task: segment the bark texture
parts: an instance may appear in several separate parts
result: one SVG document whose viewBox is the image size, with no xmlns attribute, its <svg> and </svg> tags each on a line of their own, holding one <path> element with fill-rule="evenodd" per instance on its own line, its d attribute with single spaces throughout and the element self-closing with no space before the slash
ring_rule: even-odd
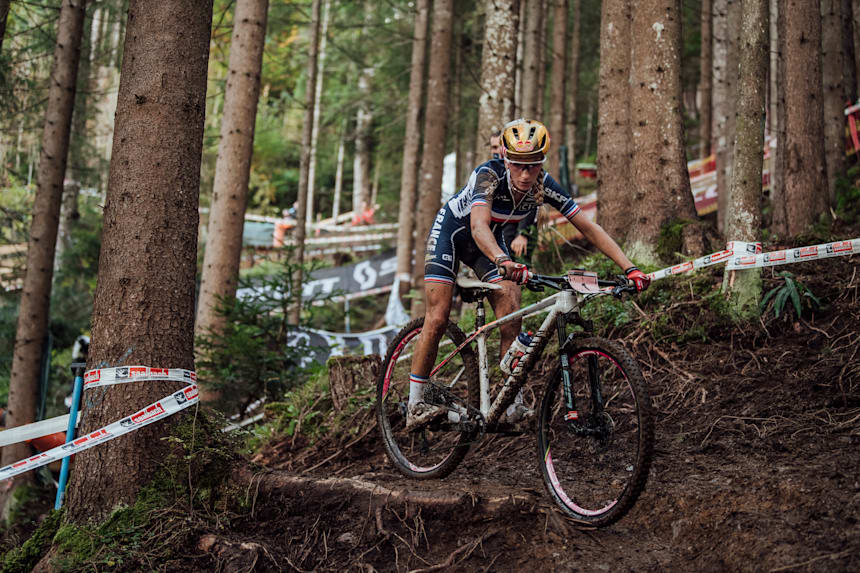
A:
<svg viewBox="0 0 860 573">
<path fill-rule="evenodd" d="M 725 231 L 725 223 L 732 202 L 730 197 L 732 185 L 733 147 L 735 136 L 735 120 L 738 91 L 739 32 L 741 25 L 741 0 L 726 0 L 726 16 L 722 21 L 725 26 L 721 34 L 725 52 L 725 64 L 722 76 L 724 100 L 721 109 L 723 116 L 721 123 L 722 132 L 718 136 L 719 142 L 716 149 L 717 189 L 718 197 L 717 225 L 720 231 Z"/>
<path fill-rule="evenodd" d="M 492 133 L 502 128 L 507 122 L 512 120 L 514 112 L 515 63 L 517 48 L 516 42 L 519 17 L 519 0 L 487 0 L 485 29 L 482 56 L 481 83 L 481 94 L 479 102 L 478 119 L 477 155 L 480 161 L 491 156 L 489 139 Z"/>
<path fill-rule="evenodd" d="M 773 138 L 778 137 L 777 130 L 782 120 L 779 119 L 784 104 L 782 86 L 779 76 L 780 62 L 781 57 L 779 51 L 778 12 L 777 8 L 779 0 L 769 0 L 770 33 L 769 48 L 770 57 L 769 64 L 769 90 L 768 117 L 768 134 Z M 770 185 L 769 198 L 773 212 L 772 222 L 778 218 L 778 211 L 782 203 L 781 198 L 781 165 L 778 159 L 778 147 L 770 142 Z"/>
<path fill-rule="evenodd" d="M 743 4 L 740 56 L 739 94 L 737 110 L 732 197 L 733 204 L 726 222 L 726 237 L 730 240 L 753 242 L 759 239 L 761 230 L 762 169 L 763 165 L 764 122 L 767 85 L 766 81 L 768 64 L 769 0 L 745 0 Z M 739 314 L 755 313 L 761 292 L 761 269 L 750 269 L 742 271 L 725 271 L 724 290 L 729 290 L 735 311 Z"/>
<path fill-rule="evenodd" d="M 856 55 L 853 28 L 853 11 L 852 0 L 841 0 L 841 6 L 842 39 L 843 51 L 843 83 L 845 102 L 854 102 L 858 99 L 857 84 L 857 76 L 854 64 Z"/>
<path fill-rule="evenodd" d="M 855 66 L 855 76 L 860 80 L 860 0 L 851 0 L 852 6 L 853 37 L 855 48 L 853 65 Z"/>
<path fill-rule="evenodd" d="M 630 209 L 631 190 L 630 165 L 632 158 L 630 114 L 630 95 L 631 13 L 630 0 L 603 0 L 601 16 L 597 158 L 598 190 L 598 223 L 617 241 L 622 243 L 631 224 L 633 215 Z"/>
<path fill-rule="evenodd" d="M 564 143 L 565 127 L 565 92 L 567 71 L 566 67 L 568 4 L 567 0 L 553 0 L 552 63 L 552 69 L 550 97 L 549 132 L 555 144 L 551 146 L 547 163 L 548 171 L 559 178 L 560 148 Z"/>
<path fill-rule="evenodd" d="M 576 139 L 578 122 L 577 113 L 578 115 L 577 101 L 579 81 L 581 0 L 571 0 L 573 21 L 568 57 L 568 65 L 567 88 L 566 92 L 567 106 L 565 122 L 565 143 L 567 147 L 567 158 L 570 180 L 574 180 L 576 157 Z"/>
<path fill-rule="evenodd" d="M 700 60 L 699 107 L 700 127 L 701 157 L 707 157 L 711 154 L 712 134 L 712 77 L 713 72 L 712 29 L 712 0 L 701 0 L 701 37 Z"/>
<path fill-rule="evenodd" d="M 242 247 L 242 240 L 257 109 L 261 83 L 261 64 L 267 24 L 268 0 L 237 0 L 230 52 L 229 69 L 226 83 L 224 107 L 208 228 L 206 249 L 203 263 L 195 329 L 197 336 L 209 332 L 218 332 L 223 328 L 224 318 L 216 312 L 219 300 L 233 298 L 236 292 Z"/>
<path fill-rule="evenodd" d="M 656 251 L 662 227 L 673 220 L 696 220 L 685 156 L 681 107 L 680 64 L 681 25 L 680 0 L 642 0 L 633 4 L 632 36 L 637 39 L 631 52 L 631 78 L 633 169 L 635 189 L 631 210 L 635 213 L 628 235 L 628 256 L 646 263 L 658 263 Z"/>
<path fill-rule="evenodd" d="M 843 176 L 845 171 L 845 126 L 846 122 L 843 110 L 845 106 L 843 78 L 843 61 L 844 55 L 842 37 L 842 0 L 821 0 L 821 12 L 822 40 L 821 51 L 825 146 L 825 155 L 829 201 L 830 206 L 835 206 L 836 182 L 837 178 Z"/>
<path fill-rule="evenodd" d="M 777 233 L 783 236 L 795 236 L 827 212 L 828 202 L 824 148 L 821 61 L 821 35 L 820 4 L 818 0 L 780 0 L 778 9 L 781 62 L 780 71 L 784 93 L 784 102 L 778 140 L 778 158 L 782 178 L 780 206 L 774 206 L 774 223 Z"/>
<path fill-rule="evenodd" d="M 294 303 L 290 310 L 290 322 L 295 325 L 299 323 L 301 308 L 302 284 L 303 280 L 304 244 L 308 222 L 307 213 L 308 190 L 311 138 L 315 107 L 315 93 L 320 27 L 320 0 L 313 0 L 311 11 L 309 53 L 307 65 L 307 79 L 305 95 L 305 110 L 302 134 L 297 206 L 296 215 L 295 239 L 296 243 L 295 258 L 297 265 L 293 281 L 294 289 L 293 297 Z"/>
<path fill-rule="evenodd" d="M 420 121 L 423 93 L 424 71 L 426 56 L 427 27 L 429 14 L 429 0 L 417 0 L 412 47 L 409 96 L 407 105 L 406 128 L 402 165 L 397 244 L 397 277 L 401 294 L 408 292 L 412 281 L 412 259 L 415 204 L 419 158 L 419 148 L 421 137 L 419 119 Z"/>
<path fill-rule="evenodd" d="M 86 4 L 85 0 L 64 0 L 61 5 L 46 108 L 37 178 L 37 187 L 29 236 L 26 269 L 19 307 L 6 413 L 6 427 L 15 427 L 35 421 L 37 395 L 43 345 L 48 329 L 51 291 L 60 208 L 67 159 Z M 30 446 L 24 442 L 3 448 L 1 465 L 13 463 L 30 455 Z M 31 479 L 33 474 L 26 474 L 25 480 Z"/>
<path fill-rule="evenodd" d="M 193 369 L 194 300 L 201 150 L 206 106 L 207 68 L 213 3 L 190 0 L 131 0 L 119 91 L 93 319 L 88 367 L 131 365 Z M 178 421 L 175 415 L 77 455 L 69 489 L 67 519 L 79 523 L 101 519 L 119 502 L 131 504 L 140 488 L 150 480 L 170 445 L 161 440 Z M 184 385 L 178 382 L 150 382 L 95 388 L 84 393 L 80 431 L 86 433 L 127 416 Z"/>
<path fill-rule="evenodd" d="M 420 172 L 422 176 L 419 182 L 418 207 L 416 222 L 416 261 L 423 261 L 424 247 L 431 226 L 440 207 L 441 195 L 441 183 L 447 122 L 439 119 L 445 117 L 448 100 L 451 36 L 453 12 L 453 0 L 435 0 L 433 6 L 430 57 L 427 86 L 427 99 L 424 130 L 424 138 Z M 412 315 L 423 316 L 423 264 L 416 264 L 413 270 L 413 283 L 417 288 L 419 297 L 412 303 Z"/>
<path fill-rule="evenodd" d="M 525 41 L 523 56 L 522 103 L 522 116 L 531 119 L 539 119 L 537 115 L 539 106 L 538 100 L 542 95 L 539 90 L 540 86 L 540 75 L 539 70 L 541 63 L 541 51 L 543 47 L 542 36 L 543 22 L 542 11 L 539 7 L 543 0 L 533 0 L 528 3 L 532 5 L 532 9 L 526 8 Z"/>
</svg>

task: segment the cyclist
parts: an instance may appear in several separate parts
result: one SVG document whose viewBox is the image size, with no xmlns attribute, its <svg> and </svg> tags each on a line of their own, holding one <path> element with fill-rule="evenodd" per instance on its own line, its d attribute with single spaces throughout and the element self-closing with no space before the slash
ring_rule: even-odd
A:
<svg viewBox="0 0 860 573">
<path fill-rule="evenodd" d="M 507 229 L 533 213 L 545 202 L 560 212 L 593 244 L 617 264 L 640 292 L 648 287 L 650 279 L 632 264 L 612 238 L 597 224 L 580 214 L 580 208 L 569 195 L 542 167 L 550 146 L 550 137 L 545 125 L 535 120 L 517 119 L 505 125 L 500 136 L 501 158 L 488 161 L 474 170 L 465 186 L 440 209 L 431 228 L 426 246 L 425 265 L 425 322 L 412 359 L 410 378 L 410 393 L 407 410 L 407 430 L 417 429 L 444 413 L 445 409 L 423 402 L 424 390 L 435 361 L 439 341 L 448 321 L 458 261 L 462 261 L 473 269 L 481 281 L 500 284 L 501 288 L 493 291 L 489 299 L 497 317 L 501 317 L 520 309 L 520 285 L 527 281 L 528 266 L 512 260 L 505 236 Z M 513 321 L 500 327 L 500 358 L 504 355 L 520 331 L 521 321 Z M 521 419 L 531 412 L 520 404 L 507 412 L 509 420 Z"/>
</svg>

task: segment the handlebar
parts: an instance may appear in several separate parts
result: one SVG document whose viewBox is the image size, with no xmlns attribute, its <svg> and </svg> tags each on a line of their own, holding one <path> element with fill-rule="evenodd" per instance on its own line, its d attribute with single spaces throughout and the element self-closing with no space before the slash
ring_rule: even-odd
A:
<svg viewBox="0 0 860 573">
<path fill-rule="evenodd" d="M 528 280 L 524 285 L 532 291 L 543 291 L 545 286 L 557 290 L 577 290 L 572 285 L 568 279 L 568 275 L 555 276 L 551 275 L 542 275 L 528 271 Z M 611 294 L 619 299 L 623 293 L 637 293 L 637 289 L 634 282 L 628 279 L 623 275 L 615 275 L 612 280 L 597 279 L 597 285 L 601 291 L 607 294 Z"/>
</svg>

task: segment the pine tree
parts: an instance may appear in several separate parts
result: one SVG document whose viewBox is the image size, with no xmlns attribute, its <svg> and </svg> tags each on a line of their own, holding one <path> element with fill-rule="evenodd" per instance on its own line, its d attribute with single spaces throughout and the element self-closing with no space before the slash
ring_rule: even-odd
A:
<svg viewBox="0 0 860 573">
<path fill-rule="evenodd" d="M 623 242 L 631 224 L 633 215 L 629 207 L 631 198 L 630 165 L 632 158 L 630 104 L 631 99 L 630 82 L 631 32 L 631 13 L 630 0 L 604 0 L 602 4 L 600 50 L 597 169 L 598 177 L 598 222 L 616 241 Z"/>
<path fill-rule="evenodd" d="M 206 248 L 203 262 L 195 331 L 199 335 L 222 330 L 224 319 L 217 311 L 219 301 L 235 297 L 238 280 L 247 196 L 261 78 L 262 56 L 266 33 L 268 0 L 237 0 L 231 44 L 229 68 L 224 98 L 224 109 L 208 227 Z M 216 397 L 204 392 L 201 397 L 206 400 Z"/>
<path fill-rule="evenodd" d="M 15 427 L 35 421 L 37 393 L 44 341 L 48 333 L 50 303 L 61 200 L 67 159 L 86 4 L 85 0 L 64 0 L 61 5 L 43 128 L 40 157 L 27 254 L 26 271 L 20 301 L 9 387 L 6 427 Z M 1 465 L 11 464 L 30 455 L 30 448 L 25 442 L 3 448 Z M 25 474 L 18 481 L 31 479 L 32 474 Z"/>
<path fill-rule="evenodd" d="M 409 91 L 407 108 L 406 129 L 402 164 L 397 243 L 397 275 L 401 295 L 408 293 L 412 280 L 412 259 L 415 204 L 419 161 L 417 160 L 421 136 L 419 122 L 422 104 L 425 59 L 426 53 L 427 27 L 429 12 L 429 0 L 417 0 L 412 48 Z"/>
<path fill-rule="evenodd" d="M 117 97 L 116 118 L 94 309 L 88 367 L 128 365 L 194 369 L 193 339 L 199 183 L 205 110 L 212 3 L 193 0 L 130 0 L 128 12 L 129 22 L 122 61 L 122 79 Z M 77 455 L 69 489 L 66 519 L 79 523 L 102 519 L 119 503 L 131 504 L 142 486 L 150 481 L 171 446 L 163 438 L 179 419 L 173 416 Z M 79 432 L 87 433 L 118 420 L 182 387 L 183 383 L 165 381 L 127 384 L 87 390 L 83 398 L 89 403 Z"/>
<path fill-rule="evenodd" d="M 756 242 L 760 237 L 761 229 L 762 180 L 765 106 L 767 83 L 769 19 L 769 0 L 745 0 L 743 4 L 740 59 L 739 93 L 737 109 L 736 134 L 733 158 L 734 162 L 731 197 L 733 204 L 726 222 L 726 237 L 736 241 Z M 749 269 L 741 271 L 725 271 L 723 288 L 731 293 L 731 299 L 735 312 L 739 315 L 756 314 L 761 293 L 761 269 Z"/>
<path fill-rule="evenodd" d="M 430 57 L 427 86 L 427 102 L 425 115 L 424 140 L 420 171 L 423 175 L 419 183 L 418 206 L 416 221 L 416 261 L 423 261 L 424 245 L 434 219 L 440 207 L 441 193 L 441 182 L 447 123 L 439 119 L 444 117 L 448 99 L 451 38 L 453 11 L 453 0 L 435 0 L 433 6 Z M 413 302 L 412 313 L 415 317 L 423 315 L 423 264 L 416 264 L 413 270 L 413 284 L 418 290 L 419 298 Z"/>
</svg>

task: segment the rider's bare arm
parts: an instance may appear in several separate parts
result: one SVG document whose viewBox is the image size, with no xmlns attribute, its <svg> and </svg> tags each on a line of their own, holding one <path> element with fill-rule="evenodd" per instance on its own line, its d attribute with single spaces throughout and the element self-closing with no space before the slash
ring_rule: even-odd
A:
<svg viewBox="0 0 860 573">
<path fill-rule="evenodd" d="M 491 216 L 491 211 L 489 205 L 484 204 L 482 205 L 473 205 L 471 212 L 470 223 L 472 236 L 479 249 L 491 260 L 495 260 L 498 256 L 506 254 L 499 246 L 490 228 Z"/>
<path fill-rule="evenodd" d="M 584 237 L 618 265 L 622 270 L 627 269 L 633 266 L 632 262 L 627 258 L 618 245 L 606 232 L 600 225 L 592 221 L 579 211 L 570 219 L 572 224 L 584 235 Z"/>
</svg>

